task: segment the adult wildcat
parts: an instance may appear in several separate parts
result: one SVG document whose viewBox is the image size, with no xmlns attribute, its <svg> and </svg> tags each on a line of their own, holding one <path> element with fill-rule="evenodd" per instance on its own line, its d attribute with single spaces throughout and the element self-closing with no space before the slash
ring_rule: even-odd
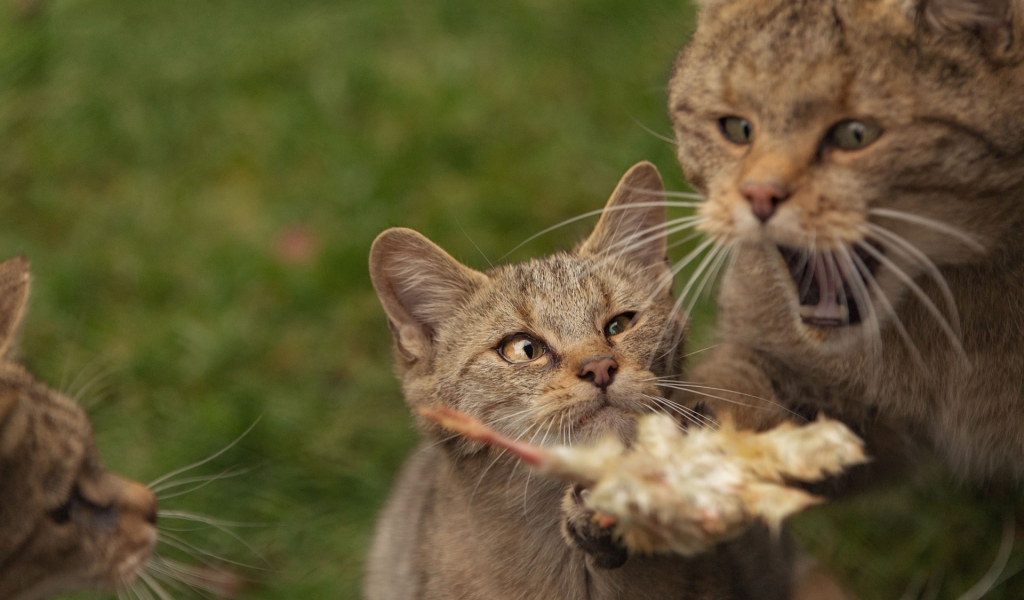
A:
<svg viewBox="0 0 1024 600">
<path fill-rule="evenodd" d="M 397 370 L 410 409 L 440 404 L 471 414 L 507 435 L 534 441 L 585 442 L 610 431 L 628 438 L 637 414 L 675 408 L 664 400 L 657 378 L 676 375 L 681 341 L 686 323 L 673 308 L 664 236 L 665 213 L 660 176 L 651 164 L 641 162 L 622 178 L 593 234 L 574 251 L 515 265 L 498 266 L 486 274 L 464 267 L 420 234 L 406 229 L 388 229 L 374 243 L 370 257 L 371 276 L 395 339 Z M 418 424 L 425 439 L 405 466 L 380 522 L 368 562 L 365 594 L 368 599 L 623 598 L 785 598 L 789 590 L 788 553 L 758 530 L 695 560 L 669 556 L 636 556 L 617 570 L 594 569 L 584 552 L 566 543 L 575 537 L 560 532 L 566 486 L 558 481 L 534 479 L 498 451 L 442 433 L 438 427 L 421 419 Z M 571 519 L 581 520 L 569 495 L 565 509 Z"/>
<path fill-rule="evenodd" d="M 680 56 L 670 88 L 669 105 L 679 144 L 678 157 L 691 182 L 708 197 L 700 209 L 703 228 L 735 253 L 720 293 L 720 346 L 690 376 L 704 386 L 739 390 L 750 395 L 716 394 L 727 400 L 757 405 L 756 410 L 710 398 L 693 398 L 712 412 L 730 411 L 747 426 L 767 427 L 788 415 L 759 397 L 811 412 L 821 409 L 863 429 L 870 441 L 898 445 L 920 437 L 963 477 L 1018 480 L 1024 472 L 1024 276 L 1024 3 L 1016 0 L 708 0 L 691 43 Z M 896 427 L 899 434 L 877 434 L 877 424 Z M 876 444 L 874 451 L 883 463 L 888 450 Z"/>
<path fill-rule="evenodd" d="M 104 470 L 95 446 L 91 426 L 83 410 L 73 401 L 37 381 L 24 367 L 12 361 L 9 355 L 26 307 L 29 290 L 29 264 L 23 258 L 15 258 L 0 264 L 0 597 L 4 600 L 35 600 L 75 590 L 113 591 L 130 585 L 153 551 L 156 540 L 157 507 L 154 495 L 143 485 L 120 478 Z"/>
</svg>

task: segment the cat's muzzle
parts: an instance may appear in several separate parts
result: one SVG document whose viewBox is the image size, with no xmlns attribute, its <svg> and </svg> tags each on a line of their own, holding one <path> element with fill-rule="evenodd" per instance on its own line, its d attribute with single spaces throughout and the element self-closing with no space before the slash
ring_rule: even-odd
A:
<svg viewBox="0 0 1024 600">
<path fill-rule="evenodd" d="M 779 250 L 796 287 L 801 319 L 805 324 L 818 327 L 842 327 L 861 324 L 865 312 L 870 311 L 870 288 L 869 279 L 873 279 L 880 263 L 871 253 L 859 247 L 840 251 L 849 253 L 838 258 L 836 252 L 829 253 L 779 245 Z M 880 253 L 884 250 L 872 245 Z"/>
</svg>

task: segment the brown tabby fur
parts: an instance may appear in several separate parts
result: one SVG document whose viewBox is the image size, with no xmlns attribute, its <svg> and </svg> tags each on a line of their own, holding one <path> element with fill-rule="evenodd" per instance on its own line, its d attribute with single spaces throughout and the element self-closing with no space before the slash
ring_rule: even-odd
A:
<svg viewBox="0 0 1024 600">
<path fill-rule="evenodd" d="M 29 265 L 24 259 L 16 258 L 0 264 L 0 600 L 35 600 L 75 590 L 114 590 L 132 582 L 139 567 L 148 559 L 156 542 L 156 502 L 152 493 L 140 484 L 125 480 L 104 471 L 95 447 L 91 426 L 84 412 L 76 403 L 39 382 L 24 368 L 8 357 L 24 312 L 29 292 Z"/>
<path fill-rule="evenodd" d="M 609 432 L 628 437 L 635 415 L 660 409 L 650 397 L 665 394 L 652 378 L 676 374 L 677 352 L 685 323 L 672 309 L 663 233 L 665 211 L 649 202 L 663 190 L 655 167 L 642 162 L 625 175 L 591 237 L 574 251 L 481 273 L 463 266 L 421 235 L 406 229 L 386 230 L 372 246 L 370 262 L 372 279 L 395 335 L 397 370 L 410 408 L 439 404 L 466 411 L 508 435 L 541 443 L 576 443 Z M 672 556 L 634 556 L 617 570 L 595 569 L 582 551 L 567 544 L 560 531 L 565 484 L 534 477 L 492 449 L 455 438 L 420 419 L 424 441 L 405 466 L 379 524 L 368 566 L 365 594 L 369 600 L 430 599 L 596 599 L 600 598 L 669 599 L 783 598 L 788 596 L 787 552 L 758 531 L 695 560 Z M 507 335 L 525 331 L 545 342 L 550 352 L 532 363 L 509 364 L 497 353 Z M 583 378 L 581 367 L 596 357 L 613 357 L 619 366 L 606 392 Z M 636 319 L 628 331 L 606 338 L 603 327 L 617 314 L 636 311 Z"/>
<path fill-rule="evenodd" d="M 670 89 L 670 109 L 677 135 L 679 160 L 690 179 L 705 195 L 703 228 L 733 248 L 735 259 L 724 280 L 720 298 L 720 345 L 692 377 L 709 386 L 739 390 L 795 409 L 824 410 L 862 427 L 869 437 L 896 445 L 922 438 L 963 477 L 1019 480 L 1024 473 L 1024 191 L 1024 3 L 1020 0 L 709 0 L 689 46 L 681 53 Z M 881 264 L 869 297 L 878 321 L 838 327 L 808 326 L 799 318 L 796 287 L 776 246 L 782 245 L 849 257 L 851 247 L 868 239 L 921 287 L 951 323 L 956 323 L 926 262 L 878 228 L 894 233 L 936 264 L 956 303 L 963 351 L 890 265 Z M 714 411 L 730 411 L 751 427 L 766 427 L 791 415 L 775 405 L 736 395 L 723 395 L 726 400 L 759 405 L 752 409 L 710 398 L 692 398 Z M 822 143 L 832 125 L 846 118 L 875 123 L 883 130 L 876 142 L 849 152 Z M 789 195 L 765 224 L 756 220 L 741 190 L 750 183 L 775 185 Z M 754 133 L 752 144 L 740 146 L 723 138 L 718 119 L 734 115 L 751 121 Z M 948 224 L 973 239 L 980 248 L 936 227 L 879 214 L 877 209 L 890 209 Z M 901 435 L 877 434 L 877 428 L 897 427 Z M 880 462 L 886 462 L 886 448 L 874 447 Z M 895 317 L 886 309 L 882 293 L 895 308 Z"/>
</svg>

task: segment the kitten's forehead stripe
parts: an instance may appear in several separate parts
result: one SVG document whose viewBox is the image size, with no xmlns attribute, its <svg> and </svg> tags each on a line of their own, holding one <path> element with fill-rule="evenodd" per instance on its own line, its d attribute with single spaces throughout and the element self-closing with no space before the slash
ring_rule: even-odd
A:
<svg viewBox="0 0 1024 600">
<path fill-rule="evenodd" d="M 578 344 L 587 340 L 604 338 L 603 323 L 619 312 L 636 308 L 638 294 L 646 295 L 651 284 L 645 280 L 642 267 L 610 257 L 585 262 L 572 254 L 560 253 L 552 256 L 519 264 L 499 267 L 489 273 L 492 285 L 470 308 L 470 312 L 480 312 L 480 319 L 490 319 L 496 329 L 491 337 L 498 338 L 520 331 L 527 331 L 539 336 L 554 347 Z"/>
</svg>

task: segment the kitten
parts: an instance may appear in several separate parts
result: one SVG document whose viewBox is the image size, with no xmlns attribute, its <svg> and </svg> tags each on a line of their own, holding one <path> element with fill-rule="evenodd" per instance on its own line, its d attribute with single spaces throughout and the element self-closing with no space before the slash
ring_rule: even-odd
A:
<svg viewBox="0 0 1024 600">
<path fill-rule="evenodd" d="M 691 182 L 706 195 L 700 227 L 734 253 L 720 292 L 720 346 L 690 376 L 702 386 L 740 390 L 749 396 L 715 392 L 723 399 L 690 397 L 711 413 L 731 412 L 748 427 L 767 427 L 792 415 L 767 400 L 807 414 L 821 410 L 862 428 L 880 465 L 920 442 L 937 451 L 960 477 L 1018 480 L 1024 473 L 1024 213 L 1024 2 L 1017 0 L 706 0 L 693 39 L 680 55 L 670 87 L 669 105 L 678 141 L 678 157 Z"/>
<path fill-rule="evenodd" d="M 465 267 L 418 233 L 405 229 L 388 229 L 374 243 L 370 257 L 371 276 L 395 339 L 397 370 L 410 409 L 440 404 L 469 413 L 505 434 L 539 443 L 585 443 L 609 432 L 629 438 L 637 414 L 675 408 L 665 402 L 657 378 L 676 375 L 678 358 L 686 323 L 674 309 L 664 236 L 665 213 L 660 176 L 652 165 L 643 162 L 625 174 L 592 235 L 574 251 L 515 265 L 498 266 L 485 274 Z M 635 556 L 617 570 L 599 569 L 575 543 L 600 556 L 601 540 L 584 539 L 570 527 L 560 532 L 562 520 L 586 527 L 573 489 L 566 497 L 564 483 L 534 478 L 496 450 L 446 434 L 422 418 L 417 423 L 425 439 L 406 464 L 382 516 L 368 562 L 365 594 L 368 599 L 633 598 L 788 598 L 787 552 L 760 530 L 695 560 L 671 556 Z"/>
<path fill-rule="evenodd" d="M 29 266 L 26 260 L 17 257 L 0 264 L 0 598 L 7 600 L 35 600 L 75 590 L 111 591 L 129 586 L 152 553 L 156 540 L 156 499 L 144 485 L 120 478 L 104 470 L 95 446 L 91 426 L 83 410 L 73 401 L 40 383 L 23 367 L 8 357 L 24 313 L 29 291 Z"/>
</svg>

